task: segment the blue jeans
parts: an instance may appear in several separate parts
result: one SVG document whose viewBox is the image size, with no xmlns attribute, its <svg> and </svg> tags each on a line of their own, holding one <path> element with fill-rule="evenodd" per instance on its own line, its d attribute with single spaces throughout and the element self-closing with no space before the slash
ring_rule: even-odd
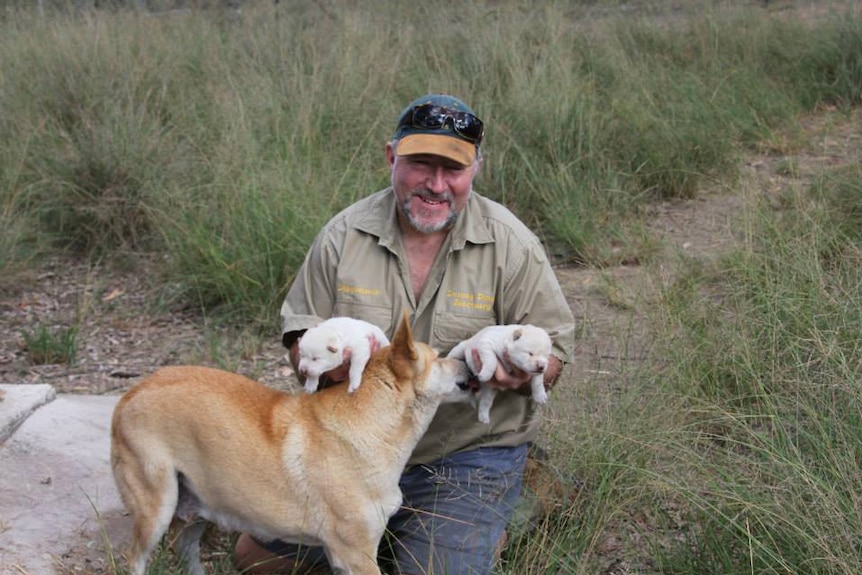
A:
<svg viewBox="0 0 862 575">
<path fill-rule="evenodd" d="M 381 565 L 397 574 L 414 575 L 487 575 L 493 570 L 498 545 L 520 497 L 527 449 L 527 444 L 516 447 L 487 447 L 456 453 L 432 463 L 413 467 L 402 476 L 400 485 L 404 498 L 402 506 L 389 520 L 387 535 L 381 543 Z M 260 544 L 269 551 L 282 556 L 301 557 L 302 565 L 309 567 L 324 565 L 327 560 L 321 548 L 303 548 L 277 540 Z"/>
</svg>

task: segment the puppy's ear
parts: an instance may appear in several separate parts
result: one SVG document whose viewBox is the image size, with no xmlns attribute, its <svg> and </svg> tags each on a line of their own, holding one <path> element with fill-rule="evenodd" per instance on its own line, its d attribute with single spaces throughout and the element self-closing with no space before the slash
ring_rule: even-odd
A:
<svg viewBox="0 0 862 575">
<path fill-rule="evenodd" d="M 392 352 L 391 357 L 396 358 L 405 358 L 412 362 L 419 358 L 415 347 L 407 311 L 404 311 L 402 320 L 397 329 L 390 344 L 392 348 Z"/>
<path fill-rule="evenodd" d="M 522 329 L 518 327 L 513 333 L 513 341 L 516 341 L 522 337 L 523 333 Z"/>
</svg>

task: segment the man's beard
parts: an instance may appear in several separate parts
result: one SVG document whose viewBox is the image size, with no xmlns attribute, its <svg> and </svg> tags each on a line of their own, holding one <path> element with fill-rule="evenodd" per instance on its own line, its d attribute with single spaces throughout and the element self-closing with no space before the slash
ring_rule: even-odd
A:
<svg viewBox="0 0 862 575">
<path fill-rule="evenodd" d="M 452 208 L 453 200 L 451 193 L 446 193 L 441 195 L 435 194 L 431 194 L 421 191 L 414 191 L 402 201 L 401 208 L 410 225 L 417 231 L 424 234 L 432 234 L 447 229 L 453 225 L 457 219 L 458 213 Z M 437 222 L 430 223 L 421 221 L 411 210 L 412 201 L 416 198 L 421 198 L 423 197 L 433 197 L 435 201 L 446 202 L 449 207 L 449 214 L 444 220 Z"/>
</svg>

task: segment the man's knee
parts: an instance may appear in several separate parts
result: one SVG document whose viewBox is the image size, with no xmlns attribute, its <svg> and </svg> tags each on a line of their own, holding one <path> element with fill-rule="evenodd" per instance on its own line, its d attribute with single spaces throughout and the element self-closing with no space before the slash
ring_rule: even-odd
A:
<svg viewBox="0 0 862 575">
<path fill-rule="evenodd" d="M 391 519 L 389 524 L 395 543 L 393 550 L 396 561 L 402 572 L 467 573 L 489 573 L 499 557 L 506 527 L 520 496 L 523 467 L 526 457 L 526 446 L 518 448 L 487 448 L 455 454 L 443 461 L 411 469 L 402 479 L 405 507 Z"/>
</svg>

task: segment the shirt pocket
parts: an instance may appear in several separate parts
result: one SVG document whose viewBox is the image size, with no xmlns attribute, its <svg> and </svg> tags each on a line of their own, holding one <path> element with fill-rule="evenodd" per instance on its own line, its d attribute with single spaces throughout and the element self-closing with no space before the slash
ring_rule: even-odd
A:
<svg viewBox="0 0 862 575">
<path fill-rule="evenodd" d="M 467 315 L 448 312 L 435 313 L 433 332 L 434 340 L 432 346 L 444 353 L 462 341 L 468 339 L 483 328 L 497 324 L 496 317 L 490 314 L 484 315 Z"/>
<path fill-rule="evenodd" d="M 384 331 L 389 339 L 393 336 L 395 327 L 392 322 L 393 318 L 391 309 L 386 307 L 363 304 L 355 302 L 351 302 L 337 301 L 334 306 L 332 315 L 335 317 L 348 317 L 366 321 L 375 325 Z"/>
</svg>

